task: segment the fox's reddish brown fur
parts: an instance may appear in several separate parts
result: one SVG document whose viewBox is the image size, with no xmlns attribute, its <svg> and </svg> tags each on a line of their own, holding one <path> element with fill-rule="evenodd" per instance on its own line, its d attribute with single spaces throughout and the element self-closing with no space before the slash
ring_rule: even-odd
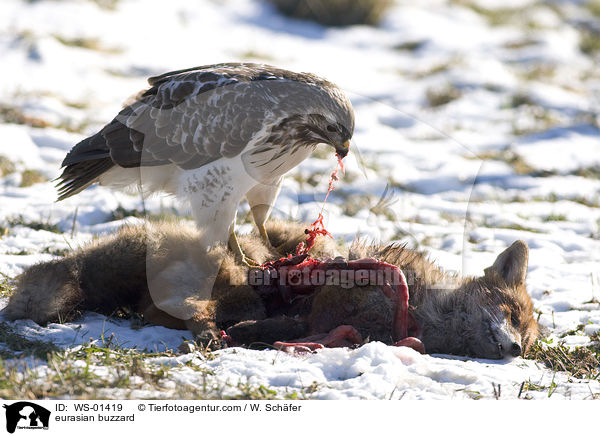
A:
<svg viewBox="0 0 600 436">
<path fill-rule="evenodd" d="M 351 325 L 366 339 L 392 343 L 393 304 L 376 285 L 346 289 L 335 286 L 324 286 L 291 313 L 270 317 L 262 299 L 247 283 L 247 268 L 235 260 L 227 249 L 218 246 L 207 255 L 197 243 L 200 233 L 195 229 L 181 224 L 149 223 L 143 226 L 125 227 L 115 234 L 97 240 L 61 259 L 32 266 L 20 276 L 16 292 L 2 313 L 9 320 L 29 318 L 41 324 L 72 320 L 86 310 L 109 314 L 122 307 L 127 307 L 143 315 L 147 321 L 172 328 L 188 329 L 201 339 L 213 338 L 218 330 L 228 328 L 241 343 L 271 343 L 329 331 L 341 325 Z M 399 266 L 408 278 L 411 312 L 422 329 L 422 340 L 428 352 L 495 358 L 519 355 L 531 345 L 538 333 L 531 301 L 525 290 L 528 250 L 523 242 L 517 241 L 500 255 L 481 278 L 457 277 L 444 272 L 426 259 L 421 253 L 395 245 L 385 247 L 356 244 L 341 254 L 351 260 L 370 256 Z M 193 286 L 195 271 L 213 268 L 220 268 L 210 299 L 198 301 L 193 317 L 183 320 L 168 314 L 155 305 L 148 288 L 171 289 Z M 245 254 L 261 263 L 293 252 L 297 244 L 305 238 L 304 225 L 273 220 L 267 226 L 270 241 L 276 252 L 255 235 L 241 236 L 240 243 Z M 335 257 L 340 249 L 328 238 L 319 238 L 311 253 L 314 258 Z"/>
</svg>

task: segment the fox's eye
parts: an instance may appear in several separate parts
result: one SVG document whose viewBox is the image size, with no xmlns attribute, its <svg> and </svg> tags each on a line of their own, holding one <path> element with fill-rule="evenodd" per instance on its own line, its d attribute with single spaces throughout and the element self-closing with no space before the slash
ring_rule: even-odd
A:
<svg viewBox="0 0 600 436">
<path fill-rule="evenodd" d="M 519 327 L 520 323 L 519 317 L 517 316 L 513 313 L 512 315 L 511 313 L 511 323 L 513 326 L 514 327 Z"/>
</svg>

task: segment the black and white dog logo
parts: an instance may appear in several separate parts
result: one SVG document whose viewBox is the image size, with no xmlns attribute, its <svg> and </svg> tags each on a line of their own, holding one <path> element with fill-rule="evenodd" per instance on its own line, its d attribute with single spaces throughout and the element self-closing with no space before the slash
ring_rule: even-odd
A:
<svg viewBox="0 0 600 436">
<path fill-rule="evenodd" d="M 9 433 L 14 433 L 17 428 L 22 429 L 48 429 L 50 416 L 51 412 L 43 407 L 31 402 L 22 401 L 8 405 L 4 405 L 6 417 L 6 428 Z"/>
</svg>

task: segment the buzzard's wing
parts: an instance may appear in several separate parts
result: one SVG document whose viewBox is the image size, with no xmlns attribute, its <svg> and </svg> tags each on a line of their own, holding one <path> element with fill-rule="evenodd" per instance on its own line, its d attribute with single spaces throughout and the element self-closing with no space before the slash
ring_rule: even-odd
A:
<svg viewBox="0 0 600 436">
<path fill-rule="evenodd" d="M 230 64 L 227 68 L 214 68 L 206 67 L 169 73 L 150 79 L 151 88 L 141 94 L 98 133 L 80 142 L 68 153 L 63 162 L 64 169 L 59 186 L 59 201 L 77 193 L 95 181 L 102 174 L 115 165 L 125 168 L 174 164 L 184 169 L 196 168 L 223 157 L 237 156 L 261 130 L 268 114 L 272 112 L 275 102 L 264 80 L 282 80 L 280 76 L 265 76 L 262 72 Z"/>
</svg>

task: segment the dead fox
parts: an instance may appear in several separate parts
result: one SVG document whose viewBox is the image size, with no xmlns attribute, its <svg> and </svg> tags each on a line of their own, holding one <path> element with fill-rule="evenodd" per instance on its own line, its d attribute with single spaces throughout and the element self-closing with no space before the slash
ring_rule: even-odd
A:
<svg viewBox="0 0 600 436">
<path fill-rule="evenodd" d="M 394 304 L 377 285 L 344 287 L 328 284 L 285 304 L 268 300 L 248 284 L 248 268 L 235 260 L 225 247 L 217 246 L 208 253 L 202 251 L 199 231 L 181 224 L 163 223 L 148 223 L 141 226 L 126 226 L 113 235 L 98 239 L 61 259 L 33 265 L 20 276 L 16 290 L 2 314 L 8 320 L 29 318 L 40 324 L 71 320 L 88 310 L 110 315 L 123 306 L 142 315 L 146 321 L 171 328 L 188 329 L 200 339 L 215 338 L 218 331 L 223 328 L 239 344 L 262 343 L 270 344 L 304 338 L 331 346 L 348 345 L 366 340 L 376 340 L 394 344 L 393 332 Z M 343 252 L 345 259 L 354 260 L 369 257 L 398 266 L 408 278 L 410 314 L 414 322 L 412 334 L 420 336 L 427 352 L 498 359 L 520 355 L 533 343 L 538 333 L 531 300 L 526 292 L 525 285 L 528 257 L 528 246 L 519 240 L 503 252 L 481 277 L 458 277 L 446 273 L 427 260 L 423 254 L 398 245 L 372 246 L 355 243 L 345 252 L 328 238 L 320 238 L 310 253 L 314 258 L 332 258 Z M 294 253 L 295 246 L 305 238 L 304 225 L 273 220 L 266 226 L 272 247 L 268 247 L 257 234 L 240 237 L 240 244 L 247 255 L 260 263 Z M 181 295 L 190 296 L 203 271 L 219 270 L 213 280 L 212 295 L 185 298 L 190 316 L 168 313 L 160 298 Z"/>
</svg>

